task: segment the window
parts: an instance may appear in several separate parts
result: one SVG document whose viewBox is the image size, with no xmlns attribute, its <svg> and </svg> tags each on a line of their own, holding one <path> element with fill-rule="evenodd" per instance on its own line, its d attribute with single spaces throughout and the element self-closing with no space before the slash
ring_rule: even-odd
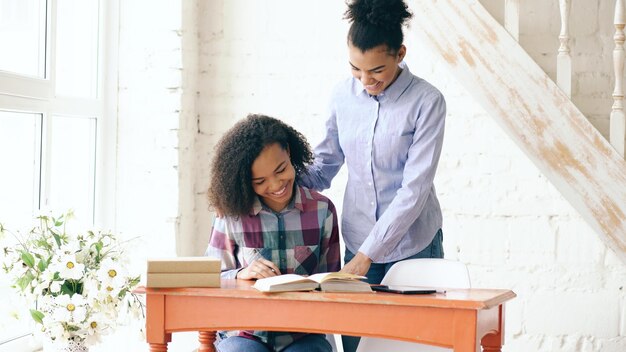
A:
<svg viewBox="0 0 626 352">
<path fill-rule="evenodd" d="M 115 2 L 92 0 L 0 0 L 0 109 L 0 222 L 10 229 L 22 229 L 29 225 L 33 216 L 43 209 L 58 214 L 72 208 L 80 221 L 89 224 L 101 221 L 111 211 L 102 196 L 108 193 L 106 172 L 114 173 L 107 158 L 112 133 L 106 131 L 114 117 L 106 116 L 112 101 L 107 93 L 105 77 L 115 77 L 115 68 L 107 58 L 114 46 L 115 26 L 111 26 Z M 17 322 L 13 317 L 15 305 L 5 299 L 0 305 L 0 343 L 28 333 L 32 327 Z M 9 288 L 6 275 L 0 275 L 0 296 L 4 297 Z"/>
</svg>

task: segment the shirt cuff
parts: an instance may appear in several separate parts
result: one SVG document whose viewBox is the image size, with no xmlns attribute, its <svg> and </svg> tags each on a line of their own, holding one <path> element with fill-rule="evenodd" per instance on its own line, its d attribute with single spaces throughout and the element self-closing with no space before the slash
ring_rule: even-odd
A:
<svg viewBox="0 0 626 352">
<path fill-rule="evenodd" d="M 374 237 L 370 234 L 366 239 L 358 250 L 360 252 L 364 254 L 371 259 L 373 263 L 381 263 L 385 256 L 384 247 L 377 244 Z"/>
<path fill-rule="evenodd" d="M 223 271 L 221 273 L 221 278 L 224 279 L 236 279 L 236 277 L 239 271 L 240 271 L 244 268 L 240 268 L 236 269 Z"/>
</svg>

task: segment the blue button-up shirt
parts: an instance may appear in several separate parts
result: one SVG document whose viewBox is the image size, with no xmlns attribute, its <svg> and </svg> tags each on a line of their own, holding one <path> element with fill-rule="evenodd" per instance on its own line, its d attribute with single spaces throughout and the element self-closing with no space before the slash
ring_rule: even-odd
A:
<svg viewBox="0 0 626 352">
<path fill-rule="evenodd" d="M 435 87 L 410 72 L 406 64 L 401 63 L 402 71 L 394 83 L 377 96 L 369 96 L 359 80 L 351 78 L 339 84 L 332 95 L 325 137 L 315 149 L 315 162 L 309 168 L 309 175 L 301 175 L 301 184 L 319 190 L 327 189 L 345 161 L 348 168 L 348 179 L 344 196 L 341 229 L 346 246 L 353 253 L 360 251 L 377 263 L 393 262 L 418 253 L 428 245 L 442 225 L 442 214 L 433 183 L 443 141 L 446 106 L 444 97 Z"/>
</svg>

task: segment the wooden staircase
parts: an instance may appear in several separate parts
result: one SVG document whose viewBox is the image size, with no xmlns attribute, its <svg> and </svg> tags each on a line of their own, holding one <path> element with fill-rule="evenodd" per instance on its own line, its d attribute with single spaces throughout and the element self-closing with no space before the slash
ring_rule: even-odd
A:
<svg viewBox="0 0 626 352">
<path fill-rule="evenodd" d="M 428 44 L 445 62 L 451 72 L 475 99 L 494 119 L 598 234 L 603 241 L 626 264 L 626 161 L 591 124 L 570 99 L 527 53 L 503 26 L 496 21 L 477 0 L 414 0 L 410 6 L 414 10 L 414 18 L 407 35 L 406 41 L 420 41 Z"/>
</svg>

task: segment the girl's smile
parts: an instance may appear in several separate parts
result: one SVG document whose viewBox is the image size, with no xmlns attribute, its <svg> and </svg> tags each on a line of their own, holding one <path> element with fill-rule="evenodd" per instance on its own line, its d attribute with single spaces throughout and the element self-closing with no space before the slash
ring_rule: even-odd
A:
<svg viewBox="0 0 626 352">
<path fill-rule="evenodd" d="M 278 143 L 266 145 L 259 155 L 254 161 L 251 168 L 252 174 L 252 186 L 254 191 L 268 207 L 277 212 L 282 211 L 292 199 L 295 179 L 295 170 L 291 162 L 290 157 L 289 150 L 284 148 Z"/>
<path fill-rule="evenodd" d="M 349 44 L 349 60 L 353 77 L 359 80 L 369 95 L 378 95 L 393 83 L 398 76 L 401 70 L 398 65 L 403 59 L 406 53 L 406 49 L 403 45 L 396 53 L 390 53 L 387 45 L 380 45 L 364 52 L 361 49 Z"/>
</svg>

